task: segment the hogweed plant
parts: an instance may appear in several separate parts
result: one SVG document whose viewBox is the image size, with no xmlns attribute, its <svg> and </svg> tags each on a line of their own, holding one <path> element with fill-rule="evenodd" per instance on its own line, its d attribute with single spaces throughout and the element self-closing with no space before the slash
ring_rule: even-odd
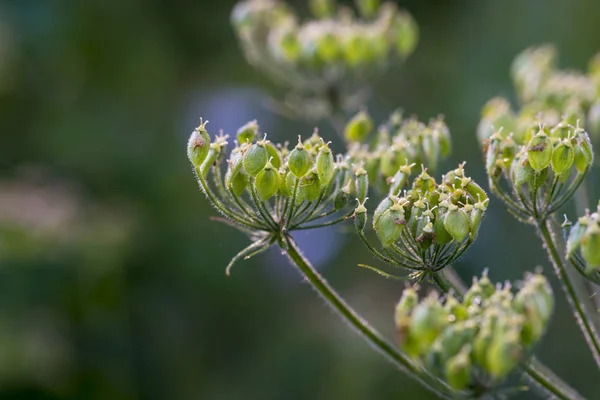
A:
<svg viewBox="0 0 600 400">
<path fill-rule="evenodd" d="M 245 232 L 252 243 L 234 256 L 225 271 L 228 275 L 235 262 L 257 255 L 276 245 L 332 309 L 376 349 L 403 372 L 443 399 L 505 398 L 524 389 L 510 383 L 519 376 L 543 398 L 585 399 L 532 355 L 550 322 L 555 301 L 552 289 L 540 269 L 513 283 L 493 284 L 485 272 L 467 288 L 452 267 L 477 239 L 490 199 L 483 188 L 466 174 L 464 163 L 435 179 L 439 164 L 452 151 L 450 131 L 441 116 L 425 123 L 396 111 L 377 127 L 364 106 L 362 91 L 368 89 L 369 78 L 410 54 L 416 42 L 417 28 L 409 14 L 375 0 L 356 0 L 357 13 L 330 0 L 309 1 L 313 19 L 301 23 L 285 2 L 273 0 L 247 0 L 234 7 L 232 20 L 247 60 L 287 88 L 287 106 L 303 116 L 332 119 L 338 135 L 346 142 L 345 151 L 334 156 L 329 143 L 318 131 L 281 143 L 271 143 L 254 120 L 239 128 L 235 139 L 224 134 L 210 135 L 203 120 L 189 138 L 187 152 L 200 188 L 221 216 L 213 218 Z M 590 296 L 575 278 L 600 283 L 600 203 L 596 212 L 581 209 L 575 225 L 565 219 L 561 230 L 557 214 L 576 197 L 594 165 L 594 152 L 589 132 L 598 132 L 600 113 L 600 57 L 594 58 L 587 74 L 556 70 L 554 48 L 547 46 L 524 51 L 514 62 L 512 72 L 520 103 L 517 112 L 506 99 L 494 98 L 484 107 L 477 134 L 484 151 L 489 189 L 519 221 L 535 227 L 594 359 L 600 368 L 600 338 L 597 331 L 598 315 L 588 302 Z M 389 278 L 399 278 L 408 282 L 394 311 L 395 344 L 378 332 L 329 285 L 303 254 L 293 237 L 296 231 L 347 223 L 352 219 L 356 233 L 374 257 L 407 276 L 398 276 L 365 264 L 358 264 Z M 418 292 L 420 285 L 430 283 L 434 289 L 421 298 Z M 376 203 L 371 215 L 367 206 Z"/>
</svg>

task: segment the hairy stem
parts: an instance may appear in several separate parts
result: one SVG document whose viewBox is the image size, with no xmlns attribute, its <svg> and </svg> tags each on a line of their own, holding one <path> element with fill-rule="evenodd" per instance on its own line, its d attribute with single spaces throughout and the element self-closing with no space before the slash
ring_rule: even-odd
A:
<svg viewBox="0 0 600 400">
<path fill-rule="evenodd" d="M 291 236 L 286 236 L 287 254 L 290 260 L 329 306 L 334 310 L 372 346 L 400 369 L 429 390 L 443 398 L 455 397 L 450 388 L 438 379 L 428 373 L 415 363 L 407 356 L 399 351 L 394 345 L 390 343 L 376 330 L 371 326 L 347 304 L 343 298 L 334 290 L 301 253 Z"/>
<path fill-rule="evenodd" d="M 529 360 L 520 367 L 528 381 L 540 391 L 551 398 L 555 398 L 563 400 L 584 400 L 585 398 L 558 377 L 555 373 L 545 366 L 533 356 Z M 449 267 L 446 268 L 447 274 L 435 273 L 432 279 L 445 294 L 451 289 L 455 294 L 458 298 L 466 292 L 466 286 L 459 276 Z"/>
<path fill-rule="evenodd" d="M 575 315 L 575 318 L 584 336 L 596 363 L 600 369 L 600 338 L 585 307 L 584 300 L 578 290 L 577 286 L 570 277 L 561 253 L 558 249 L 557 241 L 561 237 L 555 233 L 553 228 L 551 219 L 548 219 L 537 223 L 537 227 L 538 233 L 543 242 L 545 248 L 554 267 L 554 270 L 559 280 L 571 307 Z"/>
</svg>

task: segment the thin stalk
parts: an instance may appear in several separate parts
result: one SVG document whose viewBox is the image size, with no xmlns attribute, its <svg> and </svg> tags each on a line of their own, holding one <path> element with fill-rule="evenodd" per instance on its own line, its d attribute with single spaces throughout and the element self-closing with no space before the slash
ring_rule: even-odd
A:
<svg viewBox="0 0 600 400">
<path fill-rule="evenodd" d="M 372 346 L 398 367 L 402 371 L 418 382 L 427 389 L 443 398 L 452 398 L 452 390 L 437 378 L 429 374 L 407 356 L 399 351 L 395 346 L 387 341 L 376 329 L 371 326 L 347 304 L 343 298 L 334 290 L 301 253 L 293 239 L 288 234 L 285 238 L 287 246 L 287 254 L 289 259 L 329 306 L 335 311 Z"/>
<path fill-rule="evenodd" d="M 537 223 L 537 230 L 552 263 L 556 274 L 560 281 L 564 292 L 575 315 L 575 318 L 582 332 L 595 361 L 600 369 L 600 338 L 586 309 L 583 298 L 578 292 L 577 287 L 569 275 L 563 258 L 557 247 L 556 241 L 558 237 L 553 230 L 551 218 Z"/>
<path fill-rule="evenodd" d="M 572 388 L 560 378 L 551 370 L 540 362 L 534 355 L 528 361 L 520 366 L 527 380 L 534 385 L 539 390 L 543 392 L 551 398 L 555 398 L 563 400 L 585 400 L 585 398 Z M 433 274 L 432 279 L 445 294 L 452 290 L 459 299 L 466 291 L 466 286 L 457 273 L 450 268 L 452 267 L 447 267 L 447 276 L 439 272 Z"/>
</svg>

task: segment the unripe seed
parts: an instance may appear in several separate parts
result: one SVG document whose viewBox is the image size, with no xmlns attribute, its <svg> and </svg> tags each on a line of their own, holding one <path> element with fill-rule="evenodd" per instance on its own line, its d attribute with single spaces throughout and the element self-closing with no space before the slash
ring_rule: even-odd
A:
<svg viewBox="0 0 600 400">
<path fill-rule="evenodd" d="M 270 161 L 272 165 L 275 169 L 279 169 L 281 166 L 281 158 L 280 154 L 278 150 L 272 143 L 268 142 L 267 142 L 265 146 L 267 150 Z"/>
<path fill-rule="evenodd" d="M 334 175 L 335 171 L 335 164 L 334 159 L 332 153 L 327 144 L 324 144 L 319 150 L 316 162 L 316 167 L 318 175 L 322 185 L 326 186 L 330 183 Z"/>
<path fill-rule="evenodd" d="M 400 299 L 396 306 L 395 311 L 395 320 L 397 326 L 403 317 L 410 316 L 410 315 L 418 303 L 418 296 L 414 288 L 410 287 L 404 290 Z"/>
<path fill-rule="evenodd" d="M 265 201 L 269 199 L 274 196 L 277 192 L 279 188 L 279 175 L 270 162 L 269 162 L 262 171 L 260 171 L 256 177 L 255 182 L 255 188 L 258 195 L 261 201 Z"/>
<path fill-rule="evenodd" d="M 593 161 L 593 153 L 591 149 L 591 145 L 589 141 L 589 137 L 585 134 L 579 137 L 577 145 L 574 146 L 575 155 L 574 156 L 574 162 L 576 169 L 580 172 L 584 171 L 590 167 Z"/>
<path fill-rule="evenodd" d="M 562 142 L 554 148 L 552 156 L 552 168 L 555 174 L 560 175 L 569 170 L 573 163 L 575 158 L 574 153 L 573 147 L 568 143 Z"/>
<path fill-rule="evenodd" d="M 495 379 L 499 380 L 504 377 L 517 365 L 521 358 L 523 350 L 519 344 L 519 337 L 517 333 L 509 333 L 507 334 L 496 334 L 489 347 L 487 353 L 487 362 L 486 364 L 488 371 Z"/>
<path fill-rule="evenodd" d="M 525 153 L 522 157 L 514 161 L 512 167 L 511 172 L 511 176 L 514 186 L 518 189 L 524 184 L 531 184 L 533 181 L 535 171 L 531 166 L 530 161 Z"/>
<path fill-rule="evenodd" d="M 311 164 L 310 155 L 301 142 L 299 137 L 299 143 L 295 148 L 290 154 L 288 160 L 288 168 L 296 177 L 300 178 L 304 176 L 311 169 Z"/>
<path fill-rule="evenodd" d="M 368 180 L 368 176 L 365 170 L 361 167 L 355 172 L 356 178 L 356 189 L 358 201 L 362 203 L 365 202 L 368 192 L 369 181 Z"/>
<path fill-rule="evenodd" d="M 570 258 L 574 253 L 580 246 L 581 240 L 587 229 L 587 219 L 583 219 L 586 221 L 585 225 L 580 219 L 574 226 L 572 226 L 569 232 L 569 236 L 567 242 L 567 254 Z"/>
<path fill-rule="evenodd" d="M 448 232 L 456 241 L 461 242 L 466 238 L 470 231 L 470 221 L 469 217 L 466 212 L 462 209 L 449 210 L 444 219 L 444 226 Z"/>
<path fill-rule="evenodd" d="M 204 122 L 201 121 L 200 126 L 194 130 L 189 139 L 187 149 L 187 154 L 189 159 L 195 167 L 200 167 L 207 156 L 209 151 L 210 143 L 210 138 L 207 131 L 206 132 L 205 126 L 208 121 Z"/>
<path fill-rule="evenodd" d="M 240 145 L 254 141 L 256 138 L 259 130 L 259 126 L 256 120 L 254 120 L 247 123 L 238 129 L 237 134 L 237 140 Z"/>
<path fill-rule="evenodd" d="M 412 17 L 407 12 L 399 12 L 394 21 L 394 34 L 396 47 L 398 54 L 402 57 L 406 57 L 414 51 L 417 43 L 419 34 L 417 25 Z"/>
<path fill-rule="evenodd" d="M 472 366 L 469 357 L 469 352 L 465 351 L 461 351 L 461 352 L 447 361 L 445 368 L 445 378 L 449 385 L 455 390 L 460 391 L 466 388 L 470 382 Z"/>
<path fill-rule="evenodd" d="M 448 314 L 436 298 L 430 296 L 414 308 L 412 315 L 412 322 L 410 326 L 410 336 L 415 339 L 418 344 L 418 354 L 410 354 L 413 356 L 426 353 L 429 349 L 435 340 L 448 323 Z"/>
<path fill-rule="evenodd" d="M 377 222 L 383 213 L 389 209 L 394 203 L 391 196 L 383 199 L 378 206 L 374 212 L 373 217 L 373 228 L 375 229 Z"/>
<path fill-rule="evenodd" d="M 221 152 L 221 148 L 215 144 L 211 144 L 207 155 L 203 162 L 199 168 L 200 173 L 205 179 L 210 169 L 215 163 L 217 159 Z"/>
<path fill-rule="evenodd" d="M 373 122 L 369 114 L 365 111 L 360 111 L 349 121 L 345 128 L 345 135 L 346 139 L 350 142 L 364 142 L 373 129 Z"/>
<path fill-rule="evenodd" d="M 406 222 L 404 218 L 404 212 L 402 208 L 396 205 L 394 205 L 379 217 L 374 227 L 378 237 L 383 247 L 388 247 L 399 238 Z"/>
<path fill-rule="evenodd" d="M 355 228 L 356 228 L 358 232 L 363 232 L 366 226 L 367 220 L 367 210 L 364 205 L 365 204 L 360 203 L 358 207 L 355 209 L 354 216 Z"/>
<path fill-rule="evenodd" d="M 321 193 L 321 184 L 318 177 L 317 173 L 313 171 L 309 173 L 302 179 L 300 184 L 306 193 L 306 198 L 309 202 L 316 201 L 319 197 Z"/>
<path fill-rule="evenodd" d="M 527 148 L 527 152 L 531 166 L 535 171 L 539 172 L 546 168 L 551 162 L 553 150 L 551 141 L 547 134 L 541 131 L 530 140 Z"/>
<path fill-rule="evenodd" d="M 312 14 L 317 18 L 325 18 L 331 16 L 334 10 L 334 0 L 309 0 L 309 8 Z"/>
<path fill-rule="evenodd" d="M 269 159 L 269 155 L 267 150 L 264 144 L 259 143 L 255 143 L 249 147 L 246 151 L 243 156 L 243 165 L 246 172 L 250 177 L 256 177 L 260 171 L 264 169 Z"/>
<path fill-rule="evenodd" d="M 341 189 L 338 189 L 334 198 L 334 209 L 339 210 L 341 209 L 348 204 L 350 197 L 348 193 Z"/>
<path fill-rule="evenodd" d="M 588 265 L 588 270 L 597 270 L 600 266 L 600 228 L 596 222 L 589 226 L 584 235 L 581 239 L 581 254 Z"/>
</svg>

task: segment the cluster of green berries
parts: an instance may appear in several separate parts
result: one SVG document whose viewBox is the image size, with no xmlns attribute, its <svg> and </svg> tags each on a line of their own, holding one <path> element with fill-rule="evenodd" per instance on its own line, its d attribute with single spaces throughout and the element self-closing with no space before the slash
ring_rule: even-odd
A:
<svg viewBox="0 0 600 400">
<path fill-rule="evenodd" d="M 435 171 L 440 161 L 448 156 L 451 151 L 451 142 L 450 131 L 442 118 L 431 119 L 428 124 L 419 121 L 415 118 L 403 119 L 401 112 L 397 111 L 391 114 L 387 121 L 379 127 L 377 133 L 371 138 L 373 131 L 373 122 L 367 111 L 361 110 L 347 124 L 345 130 L 345 138 L 350 143 L 348 155 L 355 162 L 363 162 L 371 183 L 373 187 L 382 192 L 390 191 L 390 186 L 394 187 L 394 180 L 399 171 L 409 171 L 413 165 L 423 165 L 430 171 Z"/>
<path fill-rule="evenodd" d="M 222 214 L 243 227 L 275 234 L 285 234 L 288 230 L 312 228 L 311 222 L 332 216 L 346 206 L 351 198 L 366 199 L 368 188 L 367 176 L 361 168 L 354 168 L 340 155 L 335 158 L 329 146 L 316 132 L 303 142 L 299 137 L 298 144 L 290 151 L 287 144 L 273 144 L 260 134 L 259 126 L 256 121 L 251 121 L 238 129 L 236 144 L 226 161 L 226 168 L 222 169 L 227 136 L 219 135 L 212 144 L 204 123 L 194 130 L 188 142 L 188 156 L 196 171 L 199 182 L 209 199 Z M 206 179 L 212 171 L 212 181 Z"/>
<path fill-rule="evenodd" d="M 478 137 L 482 141 L 490 137 L 500 126 L 504 126 L 506 131 L 514 133 L 514 139 L 520 143 L 527 138 L 522 137 L 531 126 L 539 124 L 548 125 L 556 125 L 562 122 L 585 127 L 592 135 L 600 135 L 600 52 L 590 61 L 587 74 L 579 72 L 558 70 L 556 66 L 556 49 L 549 45 L 527 49 L 516 57 L 512 66 L 512 78 L 522 106 L 518 112 L 512 111 L 508 100 L 498 97 L 491 100 L 484 106 L 478 130 Z"/>
<path fill-rule="evenodd" d="M 492 190 L 500 195 L 503 200 L 508 204 L 510 209 L 525 220 L 530 216 L 539 219 L 556 211 L 569 200 L 582 181 L 593 163 L 593 151 L 589 136 L 582 128 L 575 127 L 564 120 L 553 126 L 536 125 L 516 134 L 506 131 L 504 125 L 486 141 L 486 167 Z M 510 194 L 504 193 L 499 183 L 502 176 L 508 181 L 516 198 L 512 200 Z"/>
<path fill-rule="evenodd" d="M 586 264 L 585 271 L 586 276 L 600 275 L 600 201 L 596 212 L 592 213 L 587 212 L 584 216 L 580 217 L 576 223 L 570 228 L 567 243 L 567 257 L 577 263 L 580 256 Z"/>
<path fill-rule="evenodd" d="M 450 294 L 441 300 L 435 292 L 420 300 L 414 287 L 405 289 L 395 311 L 395 323 L 399 346 L 414 359 L 418 360 L 430 371 L 444 380 L 455 390 L 474 394 L 487 392 L 498 384 L 525 359 L 544 333 L 553 310 L 554 300 L 551 288 L 545 277 L 539 274 L 527 274 L 517 293 L 513 292 L 510 284 L 494 286 L 485 273 L 481 279 L 476 278 L 462 300 Z"/>
<path fill-rule="evenodd" d="M 399 9 L 391 2 L 380 5 L 378 0 L 356 0 L 358 15 L 350 8 L 336 5 L 333 0 L 314 0 L 309 3 L 313 18 L 300 22 L 296 13 L 283 2 L 275 0 L 246 0 L 237 4 L 232 13 L 232 22 L 248 61 L 288 88 L 296 91 L 298 95 L 307 93 L 327 95 L 333 87 L 340 92 L 335 101 L 344 102 L 361 88 L 342 90 L 342 86 L 354 85 L 360 81 L 368 81 L 372 75 L 381 74 L 393 60 L 406 58 L 415 48 L 418 37 L 417 25 L 408 13 Z"/>
<path fill-rule="evenodd" d="M 429 274 L 440 270 L 457 260 L 476 238 L 488 204 L 488 197 L 479 185 L 465 175 L 462 164 L 457 169 L 447 172 L 439 184 L 424 169 L 414 180 L 410 190 L 404 190 L 403 186 L 407 182 L 409 171 L 399 171 L 391 188 L 390 195 L 379 204 L 373 214 L 373 226 L 383 250 L 384 254 L 378 253 L 383 261 L 418 272 L 415 277 L 425 278 Z M 355 221 L 358 232 L 364 238 L 363 232 L 366 224 L 366 209 L 362 203 L 355 211 Z"/>
</svg>

